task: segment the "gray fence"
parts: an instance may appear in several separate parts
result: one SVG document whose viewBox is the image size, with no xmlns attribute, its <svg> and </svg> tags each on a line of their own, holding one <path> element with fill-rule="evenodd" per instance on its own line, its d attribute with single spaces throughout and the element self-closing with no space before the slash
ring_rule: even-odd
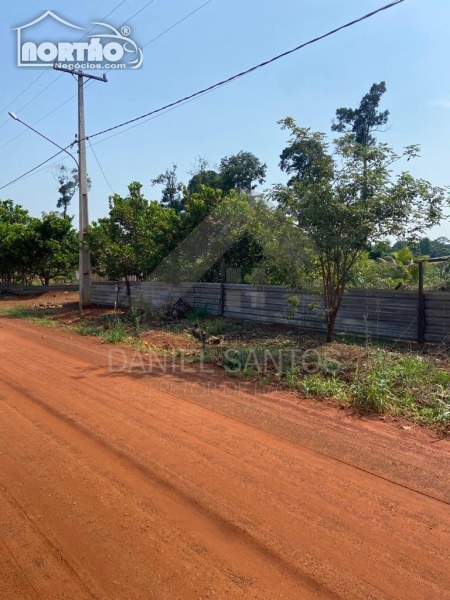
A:
<svg viewBox="0 0 450 600">
<path fill-rule="evenodd" d="M 61 291 L 77 291 L 79 288 L 78 284 L 73 285 L 71 284 L 58 284 L 46 286 L 42 285 L 24 286 L 16 284 L 12 284 L 0 283 L 0 292 L 8 293 L 18 295 L 30 295 Z"/>
<path fill-rule="evenodd" d="M 181 297 L 195 308 L 199 308 L 212 315 L 221 314 L 238 319 L 268 323 L 283 324 L 309 330 L 324 331 L 324 306 L 321 297 L 291 291 L 282 286 L 255 286 L 239 284 L 214 284 L 200 283 L 175 285 L 147 282 L 131 282 L 128 287 L 124 282 L 94 282 L 93 287 L 93 300 L 94 304 L 126 306 L 142 306 L 147 303 L 154 307 L 159 307 L 170 299 L 175 300 Z M 411 341 L 417 340 L 419 303 L 417 293 L 412 291 L 352 290 L 345 295 L 336 325 L 336 332 L 371 336 L 377 338 L 400 339 Z M 425 293 L 425 340 L 431 342 L 450 341 L 450 294 L 443 292 Z"/>
</svg>

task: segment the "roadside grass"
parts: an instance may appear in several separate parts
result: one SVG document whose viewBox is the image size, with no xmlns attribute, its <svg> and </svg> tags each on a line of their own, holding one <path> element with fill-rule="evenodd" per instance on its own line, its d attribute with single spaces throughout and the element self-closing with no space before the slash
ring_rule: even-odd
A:
<svg viewBox="0 0 450 600">
<path fill-rule="evenodd" d="M 50 327 L 59 327 L 66 331 L 72 331 L 87 336 L 95 336 L 100 338 L 106 343 L 116 344 L 124 342 L 131 338 L 131 333 L 127 330 L 122 321 L 118 318 L 110 322 L 109 326 L 104 327 L 95 320 L 87 318 L 81 319 L 79 323 L 73 324 L 60 323 L 56 318 L 59 314 L 61 310 L 49 308 L 43 309 L 24 306 L 17 306 L 15 307 L 0 307 L 0 313 L 10 318 L 23 319 L 27 320 L 34 324 Z"/>
<path fill-rule="evenodd" d="M 38 313 L 37 311 L 31 311 L 28 307 L 24 306 L 18 306 L 14 307 L 10 307 L 6 308 L 0 307 L 0 314 L 13 318 L 21 319 L 25 319 L 35 324 L 38 324 L 50 327 L 56 327 L 57 323 L 55 322 L 49 314 Z"/>
<path fill-rule="evenodd" d="M 381 348 L 368 348 L 366 358 L 362 363 L 356 365 L 351 372 L 338 372 L 331 375 L 321 372 L 311 375 L 304 376 L 300 373 L 290 373 L 287 378 L 288 386 L 309 397 L 334 399 L 342 405 L 351 407 L 355 410 L 367 414 L 390 415 L 407 419 L 421 425 L 444 427 L 450 427 L 450 372 L 438 365 L 432 356 L 425 357 L 417 354 L 404 354 Z"/>
<path fill-rule="evenodd" d="M 370 339 L 344 338 L 331 344 L 325 344 L 321 335 L 216 317 L 209 317 L 200 311 L 189 311 L 186 319 L 175 321 L 165 319 L 160 315 L 150 316 L 141 310 L 116 311 L 78 318 L 72 322 L 60 320 L 61 311 L 57 308 L 42 309 L 38 307 L 14 306 L 0 309 L 0 314 L 13 318 L 26 319 L 36 324 L 60 328 L 87 336 L 97 336 L 103 343 L 128 345 L 136 350 L 174 357 L 189 356 L 193 364 L 200 362 L 223 368 L 228 376 L 254 380 L 263 388 L 276 384 L 277 388 L 291 390 L 300 396 L 328 401 L 361 414 L 405 419 L 416 424 L 450 432 L 450 357 L 447 348 L 435 346 L 420 347 L 410 344 L 381 343 Z M 193 326 L 208 334 L 205 342 L 197 341 L 192 335 Z M 208 336 L 214 337 L 218 345 L 208 345 Z"/>
</svg>

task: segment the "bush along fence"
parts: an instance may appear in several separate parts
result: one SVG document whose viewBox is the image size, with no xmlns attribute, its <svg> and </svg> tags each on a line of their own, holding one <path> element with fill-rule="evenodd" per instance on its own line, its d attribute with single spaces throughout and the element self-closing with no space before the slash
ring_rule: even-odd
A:
<svg viewBox="0 0 450 600">
<path fill-rule="evenodd" d="M 257 286 L 241 284 L 197 283 L 176 285 L 148 282 L 94 282 L 93 287 L 93 304 L 126 307 L 130 306 L 158 308 L 168 302 L 182 298 L 195 309 L 199 309 L 210 315 L 220 315 L 244 320 L 287 325 L 314 331 L 325 331 L 323 301 L 320 296 L 307 295 L 290 290 L 282 286 Z M 431 292 L 423 294 L 420 300 L 416 291 L 372 290 L 351 290 L 345 295 L 336 326 L 336 332 L 396 340 L 436 342 L 450 341 L 450 294 L 445 292 Z"/>
</svg>

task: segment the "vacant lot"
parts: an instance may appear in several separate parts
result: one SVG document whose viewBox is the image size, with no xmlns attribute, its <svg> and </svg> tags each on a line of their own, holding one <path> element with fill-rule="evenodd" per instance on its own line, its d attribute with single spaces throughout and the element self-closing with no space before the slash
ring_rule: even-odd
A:
<svg viewBox="0 0 450 600">
<path fill-rule="evenodd" d="M 180 302 L 176 303 L 177 312 L 170 306 L 157 309 L 119 309 L 95 307 L 80 314 L 76 294 L 55 293 L 26 300 L 20 299 L 0 300 L 0 313 L 10 317 L 26 319 L 34 323 L 98 338 L 101 342 L 133 349 L 140 354 L 133 362 L 134 368 L 145 372 L 144 364 L 154 359 L 167 366 L 193 364 L 204 373 L 206 365 L 242 382 L 251 382 L 262 391 L 289 390 L 302 398 L 314 398 L 357 415 L 402 423 L 406 426 L 426 426 L 445 435 L 450 431 L 450 347 L 446 344 L 421 346 L 412 342 L 389 341 L 341 336 L 332 344 L 326 344 L 323 335 L 280 325 L 267 325 L 206 315 L 199 309 L 193 309 L 181 302 L 183 318 L 179 316 Z"/>
<path fill-rule="evenodd" d="M 450 515 L 449 442 L 418 428 L 403 429 L 396 423 L 355 420 L 349 413 L 283 392 L 262 393 L 252 380 L 225 378 L 222 370 L 209 374 L 192 367 L 184 373 L 144 372 L 134 368 L 109 372 L 109 352 L 118 350 L 99 339 L 0 316 L 0 597 L 7 600 L 45 598 L 156 599 L 243 598 L 247 599 L 370 598 L 450 598 Z M 131 365 L 133 348 L 123 350 L 127 364 Z"/>
</svg>

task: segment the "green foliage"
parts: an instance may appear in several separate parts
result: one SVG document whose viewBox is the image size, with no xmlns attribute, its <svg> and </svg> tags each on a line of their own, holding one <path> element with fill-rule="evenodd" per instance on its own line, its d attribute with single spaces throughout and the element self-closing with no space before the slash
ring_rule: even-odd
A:
<svg viewBox="0 0 450 600">
<path fill-rule="evenodd" d="M 109 216 L 94 222 L 88 231 L 88 242 L 92 252 L 92 260 L 93 268 L 98 274 L 111 280 L 116 280 L 133 276 L 139 279 L 147 277 L 169 252 L 176 242 L 180 219 L 173 208 L 164 207 L 158 202 L 150 202 L 143 197 L 141 183 L 133 182 L 128 186 L 129 195 L 123 198 L 116 194 L 109 199 Z"/>
<path fill-rule="evenodd" d="M 380 349 L 376 349 L 370 353 L 364 370 L 357 374 L 355 380 L 350 386 L 350 391 L 353 407 L 380 413 L 390 412 L 396 414 L 403 414 L 421 423 L 426 423 L 431 414 L 437 420 L 441 419 L 443 411 L 450 406 L 450 374 L 438 368 L 431 362 L 419 356 L 409 355 L 398 356 Z"/>
<path fill-rule="evenodd" d="M 253 202 L 251 217 L 250 229 L 253 237 L 261 248 L 261 258 L 252 270 L 246 276 L 246 283 L 277 285 L 285 285 L 292 288 L 303 288 L 315 281 L 320 274 L 318 270 L 318 262 L 311 244 L 292 217 L 287 217 L 283 208 L 270 206 L 264 199 L 258 199 Z"/>
<path fill-rule="evenodd" d="M 256 187 L 263 184 L 266 177 L 267 165 L 262 163 L 255 155 L 249 152 L 242 151 L 235 155 L 225 157 L 221 160 L 220 167 L 220 176 L 222 188 L 226 193 L 234 189 L 240 194 L 242 193 L 251 194 Z"/>
<path fill-rule="evenodd" d="M 388 414 L 404 417 L 419 424 L 436 426 L 450 423 L 450 373 L 438 367 L 434 361 L 412 353 L 406 354 L 396 353 L 380 348 L 367 347 L 366 357 L 353 365 L 351 370 L 341 369 L 328 375 L 323 367 L 317 374 L 307 374 L 297 368 L 288 372 L 284 379 L 289 387 L 308 397 L 324 399 L 334 399 L 342 404 L 367 413 Z"/>
<path fill-rule="evenodd" d="M 64 165 L 57 165 L 54 170 L 54 176 L 59 186 L 58 191 L 60 196 L 57 202 L 57 208 L 63 209 L 62 217 L 66 217 L 68 208 L 75 194 L 79 188 L 78 169 L 74 168 L 70 170 Z M 89 191 L 91 188 L 91 181 L 89 177 L 87 178 Z"/>
<path fill-rule="evenodd" d="M 202 185 L 208 188 L 217 189 L 222 189 L 222 181 L 219 173 L 213 170 L 203 170 L 193 175 L 189 182 L 187 189 L 189 195 L 201 193 Z"/>
<path fill-rule="evenodd" d="M 332 127 L 332 131 L 342 133 L 349 134 L 354 143 L 364 146 L 374 146 L 376 143 L 376 139 L 372 134 L 373 132 L 382 131 L 387 124 L 389 116 L 389 110 L 381 112 L 377 111 L 383 95 L 387 92 L 385 81 L 378 84 L 373 84 L 368 94 L 365 95 L 357 109 L 341 108 L 336 111 L 336 121 Z"/>
<path fill-rule="evenodd" d="M 72 226 L 72 219 L 68 217 L 62 218 L 56 213 L 43 214 L 41 218 L 31 217 L 28 212 L 10 200 L 0 202 L 0 277 L 2 281 L 13 282 L 32 283 L 35 278 L 39 277 L 42 283 L 48 285 L 52 279 L 73 279 L 78 261 L 78 236 Z"/>
<path fill-rule="evenodd" d="M 62 218 L 56 213 L 51 213 L 47 215 L 43 215 L 41 219 L 33 219 L 28 231 L 30 262 L 34 271 L 44 285 L 49 285 L 50 281 L 58 278 L 67 279 L 73 278 L 78 262 L 78 236 L 72 225 L 72 218 L 66 217 Z"/>
<path fill-rule="evenodd" d="M 250 152 L 241 151 L 237 154 L 222 158 L 218 172 L 207 168 L 209 163 L 204 159 L 200 159 L 197 171 L 193 173 L 192 177 L 187 186 L 187 192 L 190 194 L 200 193 L 202 186 L 218 190 L 221 189 L 226 194 L 233 190 L 240 194 L 244 194 L 251 195 L 258 185 L 262 185 L 265 181 L 267 168 L 267 165 L 262 163 L 255 155 Z"/>
<path fill-rule="evenodd" d="M 202 307 L 196 307 L 191 310 L 187 312 L 186 316 L 188 320 L 191 324 L 199 326 L 201 321 L 205 318 L 206 318 L 207 314 L 206 309 Z"/>
<path fill-rule="evenodd" d="M 350 134 L 335 142 L 332 154 L 324 135 L 297 126 L 292 118 L 281 121 L 282 128 L 290 130 L 291 136 L 288 148 L 292 150 L 289 161 L 281 164 L 287 172 L 294 174 L 287 186 L 275 186 L 270 196 L 285 213 L 287 217 L 293 220 L 310 243 L 318 259 L 322 280 L 329 342 L 333 339 L 335 321 L 351 274 L 370 242 L 375 243 L 393 234 L 405 238 L 416 236 L 440 221 L 446 193 L 444 189 L 432 186 L 428 181 L 414 179 L 407 171 L 393 177 L 392 166 L 403 158 L 410 159 L 417 156 L 418 148 L 414 146 L 406 148 L 402 155 L 398 155 L 385 144 L 362 146 Z"/>
<path fill-rule="evenodd" d="M 220 190 L 202 187 L 200 192 L 187 197 L 186 201 L 185 210 L 181 216 L 179 243 L 176 248 L 151 276 L 157 280 L 173 282 L 184 281 L 213 280 L 218 274 L 222 257 L 240 241 L 247 233 L 251 207 L 248 197 L 244 195 L 240 195 L 233 191 L 226 195 Z"/>
<path fill-rule="evenodd" d="M 298 377 L 298 371 L 294 371 L 287 374 L 286 380 L 289 387 L 290 388 L 304 394 L 308 397 L 319 397 L 323 399 L 332 398 L 344 403 L 348 401 L 349 396 L 348 387 L 345 382 L 340 380 L 336 377 L 327 377 L 322 374 L 308 375 L 304 377 Z"/>
<path fill-rule="evenodd" d="M 163 185 L 161 203 L 164 207 L 173 209 L 177 213 L 183 212 L 184 206 L 184 199 L 182 193 L 184 185 L 178 181 L 177 172 L 177 165 L 173 164 L 171 168 L 167 170 L 151 181 L 152 185 Z"/>
</svg>

